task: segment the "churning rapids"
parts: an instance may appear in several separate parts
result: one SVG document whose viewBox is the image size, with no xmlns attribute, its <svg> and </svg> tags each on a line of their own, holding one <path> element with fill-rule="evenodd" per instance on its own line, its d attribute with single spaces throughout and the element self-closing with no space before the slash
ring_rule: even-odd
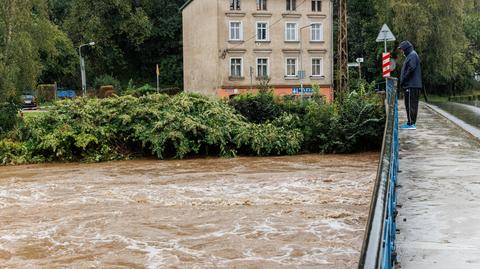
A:
<svg viewBox="0 0 480 269">
<path fill-rule="evenodd" d="M 92 164 L 59 164 L 0 167 L 0 268 L 265 268 L 352 268 L 356 266 L 363 238 L 378 160 L 378 153 L 348 155 L 309 155 L 267 158 L 208 159 L 169 161 L 139 160 Z"/>
</svg>

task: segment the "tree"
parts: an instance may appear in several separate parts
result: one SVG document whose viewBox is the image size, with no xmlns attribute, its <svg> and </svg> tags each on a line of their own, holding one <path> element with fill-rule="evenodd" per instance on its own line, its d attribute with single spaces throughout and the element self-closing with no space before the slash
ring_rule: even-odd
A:
<svg viewBox="0 0 480 269">
<path fill-rule="evenodd" d="M 98 75 L 107 74 L 124 77 L 131 75 L 131 69 L 129 69 L 129 53 L 133 51 L 139 51 L 140 47 L 150 35 L 152 31 L 152 24 L 149 18 L 145 12 L 141 7 L 134 7 L 131 0 L 105 0 L 101 1 L 93 0 L 74 0 L 72 3 L 62 27 L 68 34 L 74 44 L 78 45 L 92 41 L 96 42 L 95 47 L 86 48 L 85 55 L 90 56 L 89 64 Z"/>
<path fill-rule="evenodd" d="M 42 7 L 41 2 L 26 1 L 18 0 L 5 0 L 2 6 L 0 6 L 0 97 L 3 99 L 10 99 L 18 96 L 20 91 L 33 88 L 41 69 L 37 45 L 35 41 L 35 33 L 33 28 L 40 28 L 42 26 L 34 23 L 42 21 Z"/>
<path fill-rule="evenodd" d="M 5 0 L 0 9 L 0 99 L 13 99 L 23 92 L 34 89 L 38 79 L 42 77 L 46 80 L 53 81 L 60 77 L 65 77 L 73 72 L 74 50 L 70 40 L 60 29 L 49 20 L 46 0 Z"/>
<path fill-rule="evenodd" d="M 141 82 L 149 82 L 154 80 L 155 65 L 160 64 L 160 86 L 174 86 L 181 87 L 183 83 L 182 54 L 182 26 L 180 8 L 186 0 L 144 0 L 140 1 L 122 0 L 106 0 L 102 1 L 90 0 L 49 0 L 52 20 L 59 23 L 76 45 L 94 40 L 97 44 L 94 48 L 85 48 L 84 54 L 88 57 L 88 66 L 92 67 L 94 71 L 89 73 L 99 76 L 107 74 L 119 78 L 124 82 L 132 78 Z"/>
<path fill-rule="evenodd" d="M 431 91 L 436 92 L 446 91 L 446 85 L 450 84 L 458 74 L 461 63 L 457 59 L 462 58 L 463 56 L 466 40 L 462 25 L 464 6 L 463 0 L 449 0 L 427 1 L 405 0 L 398 0 L 392 3 L 392 7 L 394 15 L 393 20 L 393 26 L 399 40 L 409 40 L 414 44 L 422 59 L 423 76 L 425 84 Z"/>
</svg>

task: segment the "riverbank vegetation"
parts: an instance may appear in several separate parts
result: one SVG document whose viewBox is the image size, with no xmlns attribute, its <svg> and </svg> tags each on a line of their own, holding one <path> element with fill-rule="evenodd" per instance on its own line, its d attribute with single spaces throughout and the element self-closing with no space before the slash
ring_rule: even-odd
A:
<svg viewBox="0 0 480 269">
<path fill-rule="evenodd" d="M 181 158 L 201 156 L 217 156 L 230 157 L 238 155 L 256 156 L 294 154 L 307 152 L 330 153 L 345 153 L 364 150 L 377 149 L 380 144 L 384 123 L 384 113 L 383 102 L 377 94 L 366 92 L 362 89 L 351 93 L 342 104 L 334 103 L 324 103 L 320 97 L 309 100 L 289 100 L 279 97 L 274 97 L 269 91 L 257 94 L 241 95 L 229 101 L 192 94 L 183 93 L 171 96 L 164 94 L 149 94 L 139 97 L 128 95 L 104 99 L 90 98 L 80 98 L 55 102 L 50 108 L 48 113 L 40 113 L 34 117 L 23 118 L 13 129 L 4 135 L 0 141 L 0 164 L 14 164 L 74 161 L 94 162 L 142 157 L 169 158 Z M 256 106 L 259 102 L 269 109 L 252 116 L 247 108 Z"/>
</svg>

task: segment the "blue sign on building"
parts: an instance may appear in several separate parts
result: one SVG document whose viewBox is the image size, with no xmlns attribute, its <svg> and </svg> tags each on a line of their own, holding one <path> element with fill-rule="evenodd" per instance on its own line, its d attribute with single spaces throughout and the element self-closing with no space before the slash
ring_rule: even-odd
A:
<svg viewBox="0 0 480 269">
<path fill-rule="evenodd" d="M 310 87 L 304 87 L 303 89 L 303 93 L 312 94 L 314 93 L 313 89 Z M 295 87 L 297 88 L 292 88 L 292 94 L 301 94 L 302 92 L 300 87 Z"/>
</svg>

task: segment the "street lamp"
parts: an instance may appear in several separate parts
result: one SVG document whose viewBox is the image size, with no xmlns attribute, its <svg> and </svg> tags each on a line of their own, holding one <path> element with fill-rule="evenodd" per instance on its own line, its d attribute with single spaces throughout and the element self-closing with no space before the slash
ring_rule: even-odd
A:
<svg viewBox="0 0 480 269">
<path fill-rule="evenodd" d="M 85 46 L 93 46 L 96 44 L 93 41 L 85 44 L 83 44 L 78 47 L 80 60 L 81 75 L 82 87 L 82 94 L 84 98 L 86 95 L 86 81 L 85 66 L 85 62 L 83 57 L 82 56 L 81 52 L 81 48 Z"/>
</svg>

